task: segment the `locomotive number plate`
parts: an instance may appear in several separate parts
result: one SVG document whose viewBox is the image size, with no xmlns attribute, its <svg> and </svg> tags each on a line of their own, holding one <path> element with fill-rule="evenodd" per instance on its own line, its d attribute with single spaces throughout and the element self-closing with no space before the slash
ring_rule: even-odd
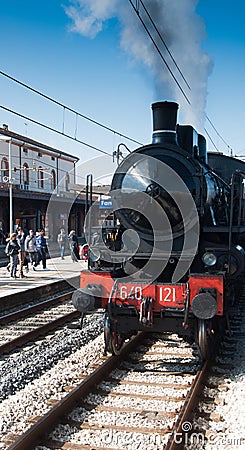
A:
<svg viewBox="0 0 245 450">
<path fill-rule="evenodd" d="M 149 285 L 119 284 L 117 294 L 118 298 L 122 301 L 142 301 L 146 297 L 150 297 L 157 303 L 163 306 L 178 306 L 183 305 L 186 299 L 187 294 L 186 289 L 186 284 L 167 285 L 157 284 L 153 285 Z"/>
<path fill-rule="evenodd" d="M 159 291 L 159 300 L 162 302 L 175 302 L 176 300 L 176 288 L 174 287 L 160 287 Z"/>
<path fill-rule="evenodd" d="M 186 291 L 186 286 L 185 284 L 181 284 L 179 285 L 171 285 L 167 286 L 167 285 L 158 286 L 157 289 L 158 298 L 160 303 L 170 304 L 174 304 L 178 303 L 179 304 L 184 303 L 187 294 Z"/>
<path fill-rule="evenodd" d="M 142 300 L 143 296 L 143 290 L 142 286 L 128 285 L 121 285 L 119 288 L 119 298 L 122 300 L 130 299 L 133 300 L 133 299 L 138 300 Z"/>
</svg>

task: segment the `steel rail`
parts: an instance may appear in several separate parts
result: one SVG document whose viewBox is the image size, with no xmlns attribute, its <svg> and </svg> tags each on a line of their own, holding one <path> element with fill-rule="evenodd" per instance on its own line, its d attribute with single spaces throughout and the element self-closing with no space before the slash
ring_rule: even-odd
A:
<svg viewBox="0 0 245 450">
<path fill-rule="evenodd" d="M 7 323 L 11 322 L 20 318 L 28 316 L 31 313 L 39 310 L 45 307 L 51 306 L 56 304 L 60 302 L 66 301 L 70 299 L 73 292 L 74 292 L 74 288 L 69 292 L 67 292 L 56 297 L 50 298 L 30 306 L 25 307 L 18 311 L 17 311 L 0 316 L 0 326 Z"/>
<path fill-rule="evenodd" d="M 210 361 L 206 361 L 198 372 L 193 384 L 187 396 L 184 404 L 181 409 L 179 416 L 175 425 L 172 433 L 166 446 L 165 450 L 183 450 L 183 442 L 179 437 L 184 434 L 183 424 L 189 422 L 191 416 L 194 408 L 198 402 L 198 398 L 202 388 L 203 383 L 210 365 Z"/>
<path fill-rule="evenodd" d="M 120 354 L 121 355 L 107 357 L 106 361 L 77 386 L 67 395 L 55 405 L 42 417 L 33 425 L 11 445 L 8 448 L 8 450 L 25 450 L 33 448 L 37 445 L 50 433 L 61 417 L 67 415 L 82 398 L 86 396 L 93 387 L 101 382 L 108 373 L 115 369 L 118 365 L 126 356 L 144 337 L 144 333 L 140 333 L 125 345 Z"/>
<path fill-rule="evenodd" d="M 67 314 L 44 325 L 38 327 L 33 330 L 26 333 L 0 346 L 0 355 L 6 353 L 7 353 L 16 348 L 22 346 L 30 341 L 31 341 L 42 335 L 43 335 L 56 328 L 76 318 L 80 317 L 80 313 L 78 311 L 74 311 Z"/>
</svg>

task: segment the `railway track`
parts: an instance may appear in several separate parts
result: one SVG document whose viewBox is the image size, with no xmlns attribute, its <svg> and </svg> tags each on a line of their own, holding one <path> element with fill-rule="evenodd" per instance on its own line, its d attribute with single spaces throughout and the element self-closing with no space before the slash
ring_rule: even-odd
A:
<svg viewBox="0 0 245 450">
<path fill-rule="evenodd" d="M 209 375 L 206 380 L 202 396 L 194 412 L 193 418 L 190 429 L 187 432 L 184 441 L 189 442 L 184 450 L 196 450 L 197 448 L 195 441 L 192 437 L 192 430 L 198 438 L 198 450 L 203 450 L 211 448 L 225 448 L 240 449 L 244 448 L 245 443 L 244 424 L 244 390 L 245 346 L 245 289 L 243 288 L 239 300 L 233 307 L 229 328 L 222 341 L 218 353 L 210 366 Z"/>
<path fill-rule="evenodd" d="M 191 348 L 176 338 L 166 340 L 161 336 L 147 337 L 141 334 L 126 344 L 119 356 L 104 357 L 103 362 L 87 377 L 82 377 L 82 381 L 75 386 L 66 386 L 68 394 L 60 400 L 53 399 L 50 403 L 51 409 L 42 417 L 35 417 L 29 420 L 30 428 L 21 436 L 17 438 L 8 436 L 9 450 L 33 449 L 37 445 L 43 445 L 47 448 L 76 449 L 92 449 L 96 450 L 108 448 L 113 449 L 130 448 L 147 449 L 178 449 L 175 438 L 181 431 L 183 423 L 187 421 L 190 413 L 194 406 L 207 366 L 201 367 L 198 357 L 194 355 Z M 51 438 L 43 438 L 52 431 Z M 59 423 L 62 416 L 62 423 Z"/>
<path fill-rule="evenodd" d="M 208 368 L 207 364 L 201 367 L 200 360 L 191 347 L 173 335 L 167 338 L 155 333 L 154 337 L 141 335 L 128 343 L 118 357 L 102 357 L 103 351 L 99 351 L 96 364 L 85 365 L 86 370 L 75 376 L 75 381 L 63 383 L 63 388 L 47 400 L 47 407 L 43 416 L 41 412 L 27 418 L 23 433 L 8 433 L 3 438 L 4 448 L 13 449 L 73 449 L 87 449 L 100 450 L 104 449 L 153 450 L 183 450 L 183 444 L 191 432 L 193 411 L 198 409 L 194 407 L 199 401 L 199 395 L 206 383 Z M 231 329 L 234 339 L 243 338 L 237 321 L 231 323 Z M 222 362 L 218 365 L 219 357 L 211 364 L 222 367 Z M 201 437 L 205 437 L 205 432 L 201 429 Z M 198 427 L 193 432 L 198 434 Z M 60 372 L 63 379 L 65 373 Z M 227 368 L 225 362 L 223 369 Z"/>
<path fill-rule="evenodd" d="M 56 296 L 52 298 L 21 309 L 21 310 L 10 313 L 0 317 L 0 355 L 7 353 L 33 340 L 66 323 L 79 317 L 79 313 L 75 311 L 70 302 L 73 290 Z"/>
</svg>

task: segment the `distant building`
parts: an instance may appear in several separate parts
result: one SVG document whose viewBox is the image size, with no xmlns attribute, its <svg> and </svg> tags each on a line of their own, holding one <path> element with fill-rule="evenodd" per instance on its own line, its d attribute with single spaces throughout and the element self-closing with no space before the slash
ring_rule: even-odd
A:
<svg viewBox="0 0 245 450">
<path fill-rule="evenodd" d="M 77 230 L 78 235 L 82 234 L 83 227 L 85 198 L 81 195 L 71 199 L 75 195 L 69 192 L 69 183 L 76 183 L 76 164 L 79 158 L 23 136 L 10 131 L 5 124 L 0 130 L 0 200 L 0 228 L 6 234 L 9 230 L 9 178 L 12 178 L 13 194 L 13 218 L 14 230 L 19 224 L 26 230 L 32 229 L 36 230 L 41 227 L 45 228 L 51 239 L 55 239 L 60 227 Z M 56 207 L 51 209 L 51 217 L 47 221 L 46 212 L 51 195 L 55 202 Z M 11 144 L 11 155 L 12 175 L 9 171 L 9 152 Z M 2 139 L 10 138 L 10 144 Z M 70 208 L 71 200 L 73 206 Z"/>
</svg>

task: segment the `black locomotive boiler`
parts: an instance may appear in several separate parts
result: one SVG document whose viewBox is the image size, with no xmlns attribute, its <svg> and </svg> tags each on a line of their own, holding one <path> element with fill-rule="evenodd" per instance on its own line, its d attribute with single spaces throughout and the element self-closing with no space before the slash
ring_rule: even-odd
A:
<svg viewBox="0 0 245 450">
<path fill-rule="evenodd" d="M 73 304 L 82 314 L 96 307 L 105 308 L 105 349 L 118 354 L 125 339 L 142 330 L 152 332 L 173 332 L 196 341 L 204 360 L 210 354 L 213 340 L 220 335 L 229 318 L 230 309 L 236 300 L 244 276 L 245 260 L 245 211 L 244 174 L 241 168 L 234 170 L 234 157 L 229 169 L 229 158 L 225 157 L 226 179 L 222 179 L 222 170 L 217 174 L 209 164 L 205 138 L 191 126 L 177 125 L 178 104 L 172 102 L 158 102 L 153 104 L 153 136 L 151 144 L 140 147 L 128 155 L 117 168 L 112 180 L 110 194 L 112 202 L 114 226 L 109 229 L 105 227 L 91 227 L 91 219 L 86 229 L 90 247 L 88 269 L 80 273 L 80 289 L 73 294 Z"/>
</svg>

